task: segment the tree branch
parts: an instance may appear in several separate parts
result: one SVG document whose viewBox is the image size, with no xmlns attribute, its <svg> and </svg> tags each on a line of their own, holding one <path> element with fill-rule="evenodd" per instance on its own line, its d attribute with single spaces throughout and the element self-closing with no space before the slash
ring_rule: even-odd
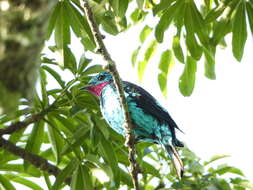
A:
<svg viewBox="0 0 253 190">
<path fill-rule="evenodd" d="M 27 126 L 40 120 L 50 111 L 54 104 L 50 104 L 52 105 L 38 113 L 34 114 L 29 117 L 28 116 L 25 120 L 16 122 L 9 125 L 2 129 L 0 129 L 0 137 L 5 134 L 11 134 L 17 131 L 27 127 Z"/>
<path fill-rule="evenodd" d="M 93 13 L 90 6 L 89 5 L 88 0 L 80 0 L 81 4 L 87 17 L 87 19 L 92 30 L 93 35 L 98 48 L 99 48 L 99 51 L 107 63 L 106 68 L 112 73 L 114 81 L 119 97 L 122 108 L 125 118 L 125 125 L 124 125 L 126 133 L 126 145 L 128 146 L 129 154 L 129 158 L 131 169 L 130 167 L 133 182 L 135 190 L 139 190 L 138 178 L 138 174 L 139 170 L 135 157 L 135 140 L 134 135 L 132 131 L 133 126 L 132 128 L 131 119 L 128 110 L 126 99 L 124 95 L 123 86 L 118 72 L 116 66 L 115 62 L 112 59 L 105 46 L 103 42 L 103 38 L 99 30 L 93 15 Z"/>
<path fill-rule="evenodd" d="M 15 155 L 20 157 L 29 162 L 35 167 L 47 172 L 50 174 L 54 175 L 56 178 L 61 171 L 59 168 L 51 164 L 45 159 L 39 156 L 28 152 L 22 148 L 21 148 L 17 146 L 11 142 L 1 137 L 0 138 L 0 147 L 6 150 Z M 65 181 L 66 184 L 70 185 L 70 178 L 66 178 Z"/>
</svg>

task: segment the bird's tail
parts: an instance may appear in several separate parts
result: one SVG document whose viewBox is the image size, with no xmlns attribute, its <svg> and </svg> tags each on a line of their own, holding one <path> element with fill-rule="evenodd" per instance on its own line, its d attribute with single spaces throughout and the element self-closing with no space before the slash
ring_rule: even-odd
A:
<svg viewBox="0 0 253 190">
<path fill-rule="evenodd" d="M 183 164 L 182 160 L 181 160 L 179 155 L 176 149 L 173 145 L 164 145 L 166 150 L 167 151 L 169 156 L 171 159 L 173 165 L 176 171 L 178 177 L 180 180 L 183 175 L 184 171 Z"/>
</svg>

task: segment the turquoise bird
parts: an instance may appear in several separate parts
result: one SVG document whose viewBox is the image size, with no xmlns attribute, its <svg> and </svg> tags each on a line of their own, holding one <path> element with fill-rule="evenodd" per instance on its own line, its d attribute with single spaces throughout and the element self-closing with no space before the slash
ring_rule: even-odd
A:
<svg viewBox="0 0 253 190">
<path fill-rule="evenodd" d="M 134 84 L 129 82 L 123 81 L 123 86 L 126 99 L 130 115 L 132 120 L 133 130 L 134 135 L 137 142 L 142 141 L 159 144 L 163 145 L 172 161 L 173 164 L 179 178 L 181 178 L 183 174 L 183 164 L 177 152 L 176 147 L 184 147 L 183 143 L 176 138 L 175 130 L 177 129 L 180 130 L 174 121 L 169 114 L 156 100 L 152 95 L 142 88 Z M 112 129 L 121 135 L 125 135 L 124 128 L 124 117 L 123 113 L 115 86 L 113 82 L 113 79 L 111 74 L 107 72 L 102 72 L 92 77 L 87 86 L 81 89 L 87 90 L 99 98 L 100 102 L 100 108 L 103 116 Z"/>
</svg>

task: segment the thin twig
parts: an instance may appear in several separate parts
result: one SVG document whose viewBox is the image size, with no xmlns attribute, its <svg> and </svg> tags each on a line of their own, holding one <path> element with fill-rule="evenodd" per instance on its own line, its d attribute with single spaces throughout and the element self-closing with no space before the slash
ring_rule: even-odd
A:
<svg viewBox="0 0 253 190">
<path fill-rule="evenodd" d="M 88 0 L 82 0 L 80 1 L 86 15 L 94 37 L 94 39 L 100 52 L 107 64 L 106 66 L 113 76 L 115 85 L 117 90 L 122 108 L 125 118 L 125 123 L 124 125 L 126 133 L 126 145 L 128 146 L 129 154 L 129 159 L 131 168 L 131 173 L 134 186 L 135 190 L 139 190 L 138 178 L 138 174 L 139 170 L 135 157 L 135 139 L 132 130 L 133 126 L 132 128 L 131 119 L 128 110 L 126 99 L 124 95 L 123 86 L 118 72 L 116 66 L 115 62 L 112 59 L 106 48 L 104 43 L 103 42 L 103 37 L 100 32 L 98 28 L 98 26 L 94 18 L 92 10 L 90 6 L 89 5 Z"/>
<path fill-rule="evenodd" d="M 17 156 L 18 156 L 29 162 L 34 166 L 37 168 L 41 169 L 41 170 L 53 175 L 56 177 L 61 171 L 59 168 L 51 164 L 45 159 L 40 156 L 27 152 L 26 150 L 17 146 L 11 142 L 1 137 L 0 138 L 0 148 L 2 148 Z M 66 184 L 70 185 L 70 178 L 66 178 L 65 181 Z"/>
<path fill-rule="evenodd" d="M 53 103 L 52 105 L 38 113 L 33 114 L 29 117 L 28 117 L 22 121 L 18 121 L 11 124 L 2 129 L 0 129 L 0 137 L 5 134 L 11 134 L 22 129 L 26 128 L 27 126 L 40 120 L 50 111 L 53 106 Z"/>
</svg>

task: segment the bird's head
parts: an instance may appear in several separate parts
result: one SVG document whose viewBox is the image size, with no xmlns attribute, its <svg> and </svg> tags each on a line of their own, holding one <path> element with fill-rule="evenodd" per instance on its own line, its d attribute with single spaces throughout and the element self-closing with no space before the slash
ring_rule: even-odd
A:
<svg viewBox="0 0 253 190">
<path fill-rule="evenodd" d="M 90 92 L 99 97 L 101 94 L 102 90 L 105 86 L 113 81 L 112 75 L 110 73 L 106 72 L 102 72 L 92 77 L 88 84 L 89 85 L 82 88 L 80 89 L 82 90 L 86 90 Z"/>
</svg>

